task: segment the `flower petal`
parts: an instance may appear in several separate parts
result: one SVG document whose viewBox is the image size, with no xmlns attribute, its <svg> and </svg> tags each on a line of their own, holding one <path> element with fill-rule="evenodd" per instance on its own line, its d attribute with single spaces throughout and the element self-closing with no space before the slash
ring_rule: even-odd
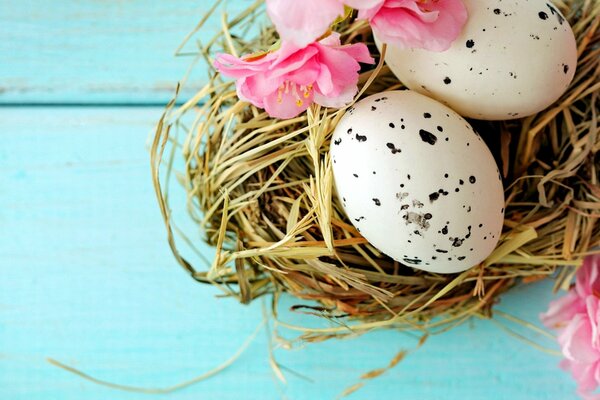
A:
<svg viewBox="0 0 600 400">
<path fill-rule="evenodd" d="M 572 290 L 569 293 L 551 302 L 547 311 L 539 316 L 543 324 L 549 328 L 556 329 L 564 328 L 575 315 L 581 313 L 585 313 L 585 301 Z"/>
<path fill-rule="evenodd" d="M 341 0 L 266 0 L 267 8 L 267 12 L 281 37 L 285 41 L 291 42 L 300 47 L 304 47 L 312 42 L 327 31 L 331 23 L 339 16 L 344 14 L 344 6 Z"/>
<path fill-rule="evenodd" d="M 562 347 L 563 355 L 568 359 L 579 364 L 589 364 L 600 360 L 600 354 L 592 347 L 592 329 L 590 321 L 585 314 L 576 314 L 559 336 L 558 340 Z"/>
<path fill-rule="evenodd" d="M 309 96 L 305 97 L 301 92 L 296 97 L 292 91 L 283 92 L 276 92 L 264 98 L 264 107 L 266 112 L 271 116 L 276 118 L 287 119 L 295 117 L 305 111 L 313 102 L 313 91 L 307 92 Z"/>
<path fill-rule="evenodd" d="M 382 41 L 401 48 L 423 48 L 434 51 L 443 51 L 449 48 L 451 44 L 459 35 L 467 19 L 467 11 L 461 0 L 418 1 L 414 0 L 386 0 L 385 4 L 373 15 L 368 17 L 375 35 Z"/>
<path fill-rule="evenodd" d="M 576 280 L 576 289 L 579 295 L 583 297 L 594 295 L 600 297 L 600 253 L 586 257 L 580 269 L 578 270 Z"/>
</svg>

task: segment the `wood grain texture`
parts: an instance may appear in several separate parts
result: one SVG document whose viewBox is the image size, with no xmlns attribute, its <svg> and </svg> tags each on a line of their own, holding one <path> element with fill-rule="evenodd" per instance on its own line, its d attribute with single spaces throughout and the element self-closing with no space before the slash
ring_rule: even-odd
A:
<svg viewBox="0 0 600 400">
<path fill-rule="evenodd" d="M 143 144 L 162 110 L 151 108 L 18 108 L 0 107 L 0 120 L 3 124 L 0 152 L 0 399 L 141 399 L 142 395 L 118 392 L 93 385 L 46 363 L 43 358 L 51 356 L 103 379 L 142 386 L 168 386 L 208 370 L 228 358 L 254 329 L 261 316 L 260 302 L 244 307 L 230 300 L 215 298 L 216 290 L 193 282 L 176 264 L 168 250 L 149 175 L 149 159 Z M 394 369 L 347 398 L 352 399 L 432 399 L 551 400 L 574 399 L 574 382 L 556 366 L 559 359 L 538 351 L 506 334 L 489 321 L 473 321 L 446 334 L 430 338 L 422 349 L 408 357 Z M 261 334 L 235 365 L 212 379 L 160 399 L 331 399 L 358 380 L 362 373 L 385 365 L 398 350 L 413 348 L 416 338 L 393 331 L 376 332 L 354 340 L 325 342 L 296 351 L 275 350 L 281 364 L 313 379 L 311 383 L 288 373 L 288 385 L 277 384 L 268 364 L 266 334 Z M 551 298 L 549 283 L 520 288 L 504 297 L 498 308 L 535 323 Z M 289 314 L 284 317 L 297 323 L 313 323 L 312 318 Z M 181 213 L 182 193 L 172 192 L 175 211 Z M 182 219 L 179 224 L 185 229 L 193 228 Z M 529 336 L 544 343 L 538 335 Z M 209 257 L 212 250 L 203 248 Z"/>
<path fill-rule="evenodd" d="M 65 103 L 112 103 L 163 104 L 172 98 L 176 82 L 182 78 L 191 62 L 191 57 L 174 57 L 174 51 L 201 18 L 212 2 L 181 0 L 155 1 L 136 0 L 106 1 L 1 0 L 0 8 L 0 104 Z M 217 12 L 206 24 L 196 38 L 212 37 L 219 29 L 221 12 Z M 227 1 L 220 10 L 235 15 L 254 1 L 250 0 Z M 206 79 L 206 72 L 199 67 L 191 77 L 190 90 L 200 87 Z M 185 49 L 191 51 L 196 49 L 193 40 Z"/>
</svg>

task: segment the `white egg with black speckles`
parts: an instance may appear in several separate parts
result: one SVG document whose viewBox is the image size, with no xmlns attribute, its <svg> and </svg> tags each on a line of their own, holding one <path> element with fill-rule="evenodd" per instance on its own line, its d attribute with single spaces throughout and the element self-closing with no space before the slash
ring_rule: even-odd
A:
<svg viewBox="0 0 600 400">
<path fill-rule="evenodd" d="M 556 7 L 546 0 L 511 1 L 493 0 L 463 0 L 470 16 L 462 32 L 449 49 L 443 52 L 434 52 L 421 49 L 401 49 L 391 46 L 387 47 L 385 59 L 390 68 L 407 87 L 434 98 L 451 107 L 463 116 L 488 120 L 503 120 L 525 117 L 547 108 L 565 92 L 574 76 L 577 62 L 577 50 L 574 35 L 568 22 Z"/>
<path fill-rule="evenodd" d="M 349 219 L 364 237 L 380 251 L 407 266 L 439 273 L 453 273 L 465 270 L 483 261 L 495 248 L 501 233 L 504 214 L 504 199 L 501 177 L 493 156 L 482 139 L 462 117 L 441 103 L 413 91 L 406 90 L 385 92 L 361 100 L 341 118 L 332 136 L 330 151 L 337 194 Z"/>
</svg>

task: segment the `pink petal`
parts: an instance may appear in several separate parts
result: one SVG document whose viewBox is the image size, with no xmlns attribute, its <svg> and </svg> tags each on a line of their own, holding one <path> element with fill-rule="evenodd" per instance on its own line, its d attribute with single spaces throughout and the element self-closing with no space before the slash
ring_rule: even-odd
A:
<svg viewBox="0 0 600 400">
<path fill-rule="evenodd" d="M 365 44 L 361 43 L 356 43 L 356 44 L 341 46 L 339 49 L 343 51 L 348 55 L 357 61 L 361 63 L 372 64 L 376 61 L 371 56 L 368 48 Z"/>
<path fill-rule="evenodd" d="M 276 53 L 277 57 L 269 67 L 272 76 L 282 76 L 293 71 L 295 71 L 301 68 L 312 58 L 318 53 L 318 49 L 313 45 L 300 49 L 294 45 L 287 43 L 283 43 L 280 49 Z"/>
<path fill-rule="evenodd" d="M 585 299 L 588 315 L 592 329 L 592 345 L 597 351 L 600 350 L 600 330 L 598 325 L 600 321 L 600 310 L 599 303 L 600 299 L 594 296 L 589 296 Z"/>
<path fill-rule="evenodd" d="M 291 42 L 300 47 L 304 47 L 326 32 L 333 21 L 339 16 L 344 14 L 344 7 L 341 0 L 266 0 L 268 14 L 280 35 L 282 40 Z"/>
<path fill-rule="evenodd" d="M 576 289 L 580 296 L 584 297 L 590 295 L 600 296 L 600 254 L 594 254 L 596 255 L 591 255 L 585 258 L 583 264 L 577 272 L 576 283 Z"/>
<path fill-rule="evenodd" d="M 565 357 L 575 363 L 582 364 L 589 364 L 600 360 L 600 355 L 592 346 L 592 330 L 590 322 L 585 314 L 576 314 L 559 336 L 558 340 L 562 347 L 562 352 Z"/>
<path fill-rule="evenodd" d="M 551 302 L 547 311 L 539 316 L 543 324 L 549 328 L 554 329 L 559 329 L 564 328 L 571 319 L 578 313 L 585 313 L 585 302 L 572 290 L 565 295 Z"/>
<path fill-rule="evenodd" d="M 259 71 L 263 71 L 267 69 L 269 64 L 267 59 L 265 63 L 262 59 L 255 62 L 249 62 L 229 54 L 217 54 L 213 63 L 214 67 L 225 76 L 236 79 L 246 77 L 254 74 Z"/>
<path fill-rule="evenodd" d="M 241 100 L 246 101 L 260 108 L 265 108 L 263 103 L 262 98 L 255 96 L 249 88 L 247 83 L 246 78 L 242 78 L 236 81 L 236 89 L 237 95 Z"/>
<path fill-rule="evenodd" d="M 360 65 L 351 55 L 355 53 L 361 53 L 361 50 L 351 49 L 352 46 L 366 46 L 361 43 L 348 46 L 334 47 L 319 45 L 319 60 L 321 64 L 321 72 L 316 81 L 318 92 L 327 97 L 336 97 L 341 93 L 347 91 L 346 86 L 356 86 L 358 79 L 358 73 L 360 69 Z"/>
<path fill-rule="evenodd" d="M 575 362 L 570 365 L 573 378 L 577 381 L 578 385 L 578 391 L 583 393 L 592 391 L 596 389 L 598 385 L 598 381 L 596 380 L 595 376 L 597 365 L 593 363 L 585 364 L 587 363 L 577 363 Z"/>
<path fill-rule="evenodd" d="M 467 19 L 467 11 L 461 0 L 431 0 L 424 2 L 413 0 L 386 0 L 385 4 L 373 15 L 369 19 L 375 35 L 382 41 L 401 48 L 423 48 L 434 51 L 442 51 L 448 49 L 453 41 L 458 37 Z"/>
<path fill-rule="evenodd" d="M 322 106 L 327 107 L 336 108 L 340 108 L 350 103 L 358 91 L 357 85 L 348 85 L 344 90 L 334 97 L 327 97 L 315 91 L 314 102 Z"/>
<path fill-rule="evenodd" d="M 287 93 L 281 93 L 276 92 L 264 98 L 264 107 L 266 112 L 272 117 L 284 119 L 287 119 L 295 117 L 305 111 L 313 102 L 313 91 L 309 92 L 309 97 L 304 97 L 303 93 L 298 93 L 298 98 L 290 91 Z M 298 100 L 302 101 L 300 107 L 297 103 Z"/>
</svg>

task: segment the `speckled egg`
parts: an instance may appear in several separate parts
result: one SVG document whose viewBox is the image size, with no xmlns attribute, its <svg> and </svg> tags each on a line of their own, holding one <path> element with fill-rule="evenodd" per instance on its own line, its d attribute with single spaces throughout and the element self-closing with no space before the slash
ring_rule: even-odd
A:
<svg viewBox="0 0 600 400">
<path fill-rule="evenodd" d="M 435 52 L 419 49 L 404 49 L 388 46 L 385 59 L 389 67 L 407 87 L 434 98 L 451 107 L 463 116 L 488 120 L 499 120 L 519 118 L 533 114 L 546 108 L 558 99 L 565 91 L 573 78 L 577 62 L 576 42 L 571 27 L 555 6 L 544 0 L 513 1 L 491 0 L 464 0 L 469 16 L 462 33 L 447 51 Z"/>
<path fill-rule="evenodd" d="M 452 273 L 465 270 L 481 262 L 493 251 L 500 237 L 504 214 L 504 199 L 501 178 L 493 156 L 481 138 L 463 118 L 449 108 L 412 90 L 385 92 L 365 98 L 350 108 L 337 125 L 332 137 L 330 151 L 337 194 L 349 219 L 363 236 L 380 251 L 405 265 L 424 270 L 441 273 Z"/>
</svg>

